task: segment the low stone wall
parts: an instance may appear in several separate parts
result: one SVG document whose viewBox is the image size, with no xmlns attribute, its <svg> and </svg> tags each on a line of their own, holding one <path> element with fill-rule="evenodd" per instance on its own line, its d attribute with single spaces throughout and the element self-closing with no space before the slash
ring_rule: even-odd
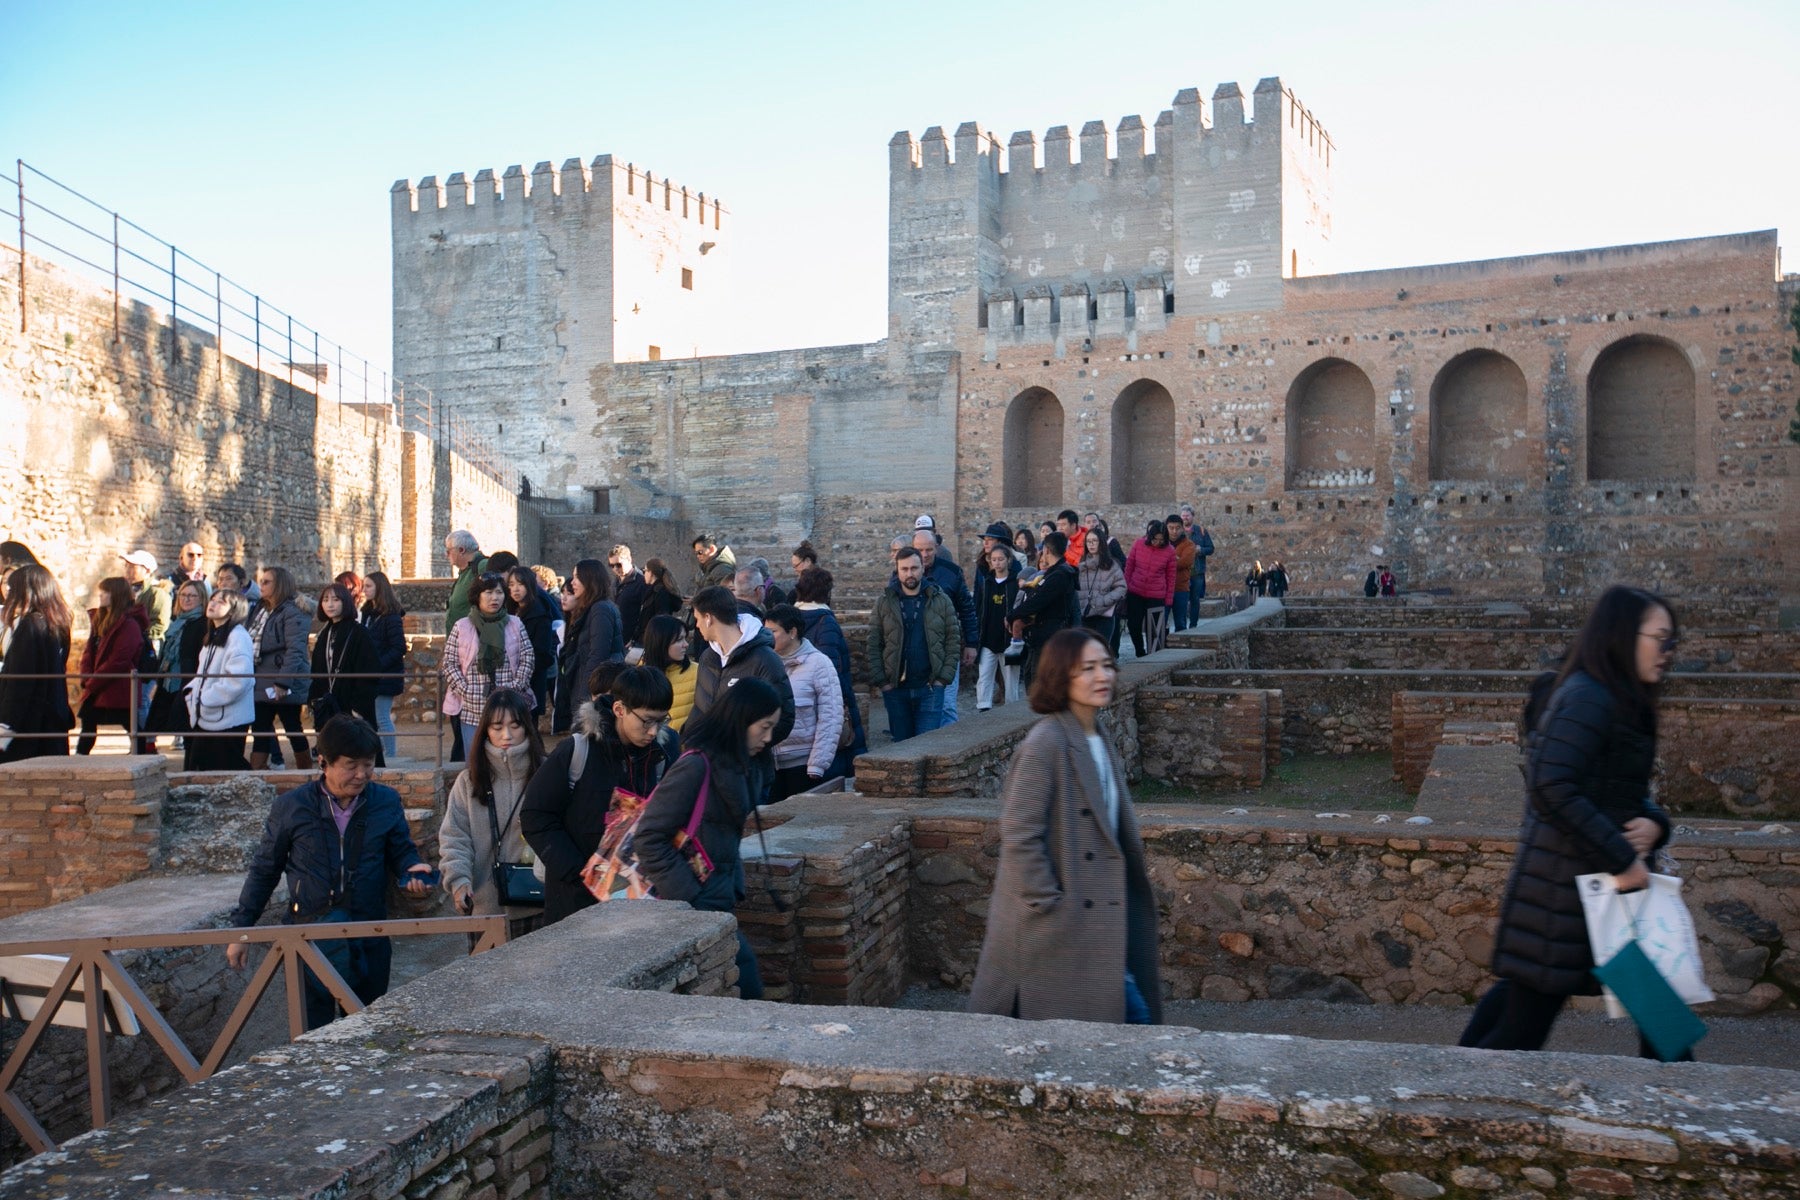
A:
<svg viewBox="0 0 1800 1200">
<path fill-rule="evenodd" d="M 1800 700 L 1713 700 L 1672 697 L 1660 705 L 1658 799 L 1669 811 L 1777 819 L 1800 819 Z M 1486 695 L 1396 692 L 1392 709 L 1393 749 L 1396 778 L 1416 794 L 1448 722 L 1497 722 L 1514 729 L 1525 698 L 1522 693 Z"/>
<path fill-rule="evenodd" d="M 1574 637 L 1573 629 L 1515 628 L 1282 628 L 1263 625 L 1250 633 L 1250 664 L 1260 669 L 1355 669 L 1428 670 L 1450 668 L 1474 670 L 1539 671 L 1558 667 Z M 1673 670 L 1683 673 L 1800 673 L 1800 635 L 1773 629 L 1685 630 Z"/>
<path fill-rule="evenodd" d="M 32 759 L 0 767 L 0 917 L 32 911 L 128 881 L 156 867 L 161 853 L 162 802 L 167 790 L 162 759 L 149 756 L 118 756 L 102 758 L 61 757 Z"/>
<path fill-rule="evenodd" d="M 86 936 L 176 932 L 223 927 L 243 881 L 241 875 L 142 879 L 72 901 L 0 921 L 0 943 L 57 940 Z M 249 975 L 229 970 L 218 947 L 120 951 L 115 958 L 198 1058 L 205 1056 L 244 990 Z M 90 1129 L 85 1031 L 79 1027 L 51 1026 L 41 1040 L 14 1088 L 53 1139 L 62 1141 Z M 181 1085 L 179 1072 L 147 1032 L 110 1038 L 111 1096 L 115 1109 L 132 1107 Z M 230 1063 L 286 1038 L 285 1010 L 276 999 L 264 1004 L 240 1037 Z M 0 1166 L 26 1158 L 24 1145 L 8 1125 L 0 1136 Z M 7 1020 L 0 1041 L 10 1051 L 24 1034 L 25 1023 Z"/>
<path fill-rule="evenodd" d="M 1220 1000 L 1317 998 L 1384 1003 L 1459 1004 L 1472 1001 L 1487 980 L 1493 925 L 1516 846 L 1516 828 L 1445 830 L 1313 818 L 1310 814 L 1263 810 L 1242 817 L 1177 805 L 1142 805 L 1139 811 L 1160 908 L 1164 981 L 1170 997 Z M 1800 1002 L 1800 909 L 1791 898 L 1800 878 L 1800 836 L 1744 837 L 1722 830 L 1682 836 L 1671 849 L 1687 876 L 1686 895 L 1699 935 L 1704 966 L 1724 1012 L 1753 1012 Z M 917 806 L 913 814 L 912 974 L 915 979 L 966 988 L 974 977 L 998 855 L 1000 825 L 990 801 Z"/>
<path fill-rule="evenodd" d="M 1437 628 L 1487 627 L 1523 613 L 1525 628 L 1577 630 L 1584 622 L 1596 597 L 1522 597 L 1487 599 L 1409 593 L 1396 598 L 1374 599 L 1359 597 L 1304 596 L 1287 598 L 1290 626 L 1353 626 L 1391 628 L 1414 624 Z M 1687 626 L 1726 629 L 1754 626 L 1772 630 L 1779 626 L 1779 605 L 1775 600 L 1739 595 L 1726 595 L 1689 604 L 1679 597 L 1671 599 Z"/>
<path fill-rule="evenodd" d="M 1135 706 L 1142 777 L 1192 789 L 1223 784 L 1256 787 L 1279 765 L 1282 727 L 1282 695 L 1279 691 L 1210 689 L 1177 687 L 1147 687 L 1138 689 Z"/>
<path fill-rule="evenodd" d="M 984 714 L 968 713 L 955 724 L 897 743 L 875 747 L 856 760 L 855 779 L 859 793 L 872 796 L 998 796 L 1012 754 L 1039 717 L 1024 704 L 999 706 Z M 1168 649 L 1142 659 L 1132 660 L 1120 666 L 1113 701 L 1107 710 L 1108 721 L 1129 775 L 1137 779 L 1141 769 L 1137 730 L 1136 695 L 1140 689 L 1165 683 L 1175 671 L 1196 661 L 1196 651 Z"/>
<path fill-rule="evenodd" d="M 1394 696 L 1404 691 L 1523 696 L 1538 671 L 1412 670 L 1218 670 L 1199 665 L 1180 668 L 1171 678 L 1175 685 L 1208 688 L 1279 690 L 1283 696 L 1282 750 L 1286 755 L 1315 754 L 1340 755 L 1383 752 L 1391 749 Z M 1800 674 L 1671 674 L 1664 691 L 1668 698 L 1800 700 Z"/>
<path fill-rule="evenodd" d="M 0 1178 L 4 1198 L 131 1200 L 180 1192 L 361 1197 L 732 1196 L 1102 1195 L 1431 1196 L 1484 1192 L 1767 1198 L 1792 1194 L 1800 1122 L 1790 1102 L 1800 1077 L 1787 1071 L 1547 1054 L 1507 1056 L 1453 1048 L 1385 1046 L 1064 1022 L 1033 1024 L 968 1014 L 766 1005 L 622 989 L 619 974 L 677 943 L 730 934 L 728 920 L 664 905 L 607 905 L 476 960 L 461 962 L 397 991 L 365 1012 L 222 1075 Z"/>
</svg>

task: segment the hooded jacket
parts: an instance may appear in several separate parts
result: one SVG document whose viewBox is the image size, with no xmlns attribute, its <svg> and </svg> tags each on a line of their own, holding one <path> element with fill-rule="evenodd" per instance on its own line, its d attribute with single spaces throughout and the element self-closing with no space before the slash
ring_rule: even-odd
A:
<svg viewBox="0 0 1800 1200">
<path fill-rule="evenodd" d="M 773 685 L 781 699 L 781 709 L 772 740 L 778 744 L 792 733 L 795 720 L 795 700 L 786 668 L 773 647 L 773 639 L 759 619 L 746 614 L 738 614 L 740 638 L 729 654 L 722 657 L 716 645 L 709 644 L 700 652 L 693 705 L 689 720 L 708 711 L 719 695 L 739 679 L 747 677 L 760 678 Z"/>
<path fill-rule="evenodd" d="M 521 833 L 544 866 L 545 922 L 554 922 L 597 902 L 582 882 L 579 874 L 598 847 L 605 828 L 605 818 L 616 787 L 648 798 L 679 751 L 679 737 L 665 728 L 647 748 L 627 745 L 617 734 L 610 709 L 590 701 L 579 706 L 571 735 L 551 753 L 526 786 L 519 818 Z M 576 737 L 586 737 L 590 742 L 584 773 L 571 789 L 569 774 Z"/>
<path fill-rule="evenodd" d="M 805 638 L 831 661 L 837 674 L 848 720 L 851 724 L 853 740 L 847 751 L 852 757 L 867 751 L 866 736 L 855 692 L 849 645 L 830 607 L 812 602 L 802 602 L 797 605 L 803 616 Z"/>
<path fill-rule="evenodd" d="M 669 768 L 646 806 L 635 831 L 635 846 L 639 863 L 659 899 L 682 901 L 701 911 L 732 912 L 746 894 L 740 847 L 744 826 L 757 800 L 766 792 L 772 777 L 766 753 L 741 765 L 727 760 L 725 756 L 688 752 Z M 674 836 L 686 828 L 697 804 L 704 802 L 698 839 L 714 867 L 708 879 L 700 882 L 674 843 Z"/>
<path fill-rule="evenodd" d="M 1013 616 L 1028 620 L 1024 638 L 1032 646 L 1041 646 L 1056 632 L 1080 623 L 1080 608 L 1077 571 L 1060 560 L 1034 577 L 1022 580 Z"/>
<path fill-rule="evenodd" d="M 883 688 L 899 685 L 905 651 L 905 629 L 901 603 L 905 595 L 897 579 L 892 581 L 877 599 L 871 613 L 868 636 L 869 681 L 876 687 Z M 955 676 L 961 660 L 961 624 L 951 599 L 935 584 L 926 581 L 921 588 L 923 603 L 921 616 L 930 663 L 930 676 L 928 681 L 909 681 L 908 686 L 948 685 Z"/>
<path fill-rule="evenodd" d="M 976 609 L 962 568 L 944 555 L 942 546 L 935 552 L 933 565 L 925 574 L 925 581 L 937 585 L 952 602 L 959 622 L 963 645 L 972 647 L 978 645 L 978 627 Z"/>
<path fill-rule="evenodd" d="M 780 656 L 788 673 L 795 700 L 795 723 L 790 735 L 775 746 L 774 756 L 777 769 L 805 765 L 810 775 L 825 778 L 838 751 L 838 742 L 845 718 L 844 703 L 836 670 L 829 659 L 803 637 L 792 653 Z"/>
<path fill-rule="evenodd" d="M 1167 545 L 1159 547 L 1151 545 L 1148 538 L 1141 538 L 1133 546 L 1127 557 L 1125 579 L 1129 593 L 1165 605 L 1172 604 L 1175 590 L 1176 570 L 1176 551 Z"/>
<path fill-rule="evenodd" d="M 978 622 L 978 644 L 983 648 L 998 653 L 1004 651 L 1011 640 L 1010 625 L 1021 579 L 1017 570 L 1009 572 L 1005 579 L 997 582 L 992 573 L 985 571 L 977 576 L 976 599 Z"/>
<path fill-rule="evenodd" d="M 188 682 L 185 695 L 191 724 L 197 730 L 223 731 L 250 724 L 254 721 L 255 698 L 253 692 L 254 650 L 249 634 L 240 623 L 229 630 L 223 645 L 207 644 L 202 646 L 195 675 Z"/>
<path fill-rule="evenodd" d="M 1108 552 L 1096 560 L 1085 559 L 1077 570 L 1083 618 L 1101 618 L 1115 616 L 1126 595 L 1126 584 L 1123 572 Z"/>
</svg>

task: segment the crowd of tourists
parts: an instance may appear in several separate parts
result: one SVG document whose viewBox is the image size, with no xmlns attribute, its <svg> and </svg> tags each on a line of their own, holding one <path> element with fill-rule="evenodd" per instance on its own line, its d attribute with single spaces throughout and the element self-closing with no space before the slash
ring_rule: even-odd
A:
<svg viewBox="0 0 1800 1200">
<path fill-rule="evenodd" d="M 504 915 L 515 937 L 618 894 L 648 894 L 726 913 L 745 901 L 744 829 L 760 808 L 849 773 L 870 742 L 854 689 L 848 641 L 832 609 L 834 578 L 807 541 L 792 549 L 790 584 L 706 534 L 691 543 L 697 572 L 686 597 L 662 559 L 637 564 L 628 545 L 577 562 L 566 579 L 503 552 L 488 556 L 464 530 L 445 541 L 455 573 L 446 608 L 441 703 L 465 766 L 448 795 L 435 870 L 413 845 L 398 794 L 373 776 L 395 749 L 392 702 L 405 686 L 404 612 L 387 575 L 343 573 L 309 597 L 282 566 L 207 568 L 202 547 L 190 543 L 165 575 L 150 552 L 134 550 L 96 588 L 72 704 L 66 674 L 73 618 L 56 579 L 18 542 L 1 543 L 0 762 L 68 752 L 89 753 L 102 726 L 134 729 L 145 754 L 164 736 L 183 737 L 189 769 L 262 769 L 279 760 L 281 727 L 296 766 L 318 775 L 275 801 L 232 919 L 254 925 L 285 874 L 291 922 L 383 919 L 389 879 L 415 895 L 440 886 L 458 913 Z M 869 616 L 866 675 L 897 742 L 955 720 L 960 672 L 976 670 L 976 710 L 1025 701 L 1041 716 L 1011 759 L 1002 795 L 998 871 L 970 1009 L 1017 1017 L 1152 1023 L 1162 1020 L 1157 911 L 1124 767 L 1106 721 L 1123 633 L 1140 656 L 1195 619 L 1215 542 L 1185 506 L 1123 549 L 1099 514 L 1065 510 L 1035 530 L 994 522 L 984 530 L 970 582 L 928 514 L 890 544 L 892 571 Z M 1559 670 L 1538 680 L 1520 724 L 1527 798 L 1519 852 L 1501 906 L 1493 963 L 1498 981 L 1477 1006 L 1461 1041 L 1485 1048 L 1539 1049 L 1569 997 L 1599 990 L 1575 876 L 1605 872 L 1623 889 L 1643 886 L 1672 826 L 1651 795 L 1658 692 L 1679 640 L 1673 606 L 1641 590 L 1615 586 L 1600 598 Z M 392 954 L 385 938 L 321 942 L 333 966 L 365 1003 L 386 991 Z M 338 1002 L 309 971 L 306 998 L 309 1027 L 334 1019 Z M 739 994 L 763 994 L 755 953 L 739 933 Z M 1279 561 L 1245 581 L 1253 592 L 1284 593 L 1286 573 Z M 625 884 L 612 825 L 631 817 Z M 1385 564 L 1369 580 L 1378 596 L 1398 590 Z M 1645 1038 L 1643 1055 L 1689 1057 Z M 569 735 L 546 754 L 544 732 Z"/>
</svg>

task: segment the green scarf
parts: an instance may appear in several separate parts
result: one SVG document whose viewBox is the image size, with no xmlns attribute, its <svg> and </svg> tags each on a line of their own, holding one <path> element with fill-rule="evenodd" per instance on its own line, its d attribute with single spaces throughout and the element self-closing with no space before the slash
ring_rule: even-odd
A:
<svg viewBox="0 0 1800 1200">
<path fill-rule="evenodd" d="M 507 616 L 504 609 L 490 616 L 486 614 L 477 605 L 469 611 L 469 619 L 473 624 L 478 636 L 480 647 L 476 665 L 479 672 L 491 678 L 495 676 L 505 661 L 505 632 Z"/>
</svg>

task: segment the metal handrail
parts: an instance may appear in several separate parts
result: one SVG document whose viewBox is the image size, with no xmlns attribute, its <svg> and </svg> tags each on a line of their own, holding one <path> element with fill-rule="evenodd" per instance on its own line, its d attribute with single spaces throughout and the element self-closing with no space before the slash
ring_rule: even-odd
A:
<svg viewBox="0 0 1800 1200">
<path fill-rule="evenodd" d="M 54 251 L 48 258 L 84 268 L 109 287 L 113 300 L 113 342 L 122 340 L 122 299 L 167 306 L 171 357 L 179 357 L 182 329 L 212 337 L 222 375 L 226 356 L 264 372 L 283 372 L 287 401 L 303 390 L 324 401 L 334 382 L 338 406 L 355 405 L 366 423 L 374 406 L 387 407 L 377 418 L 405 432 L 421 432 L 506 487 L 516 490 L 519 481 L 492 443 L 435 400 L 431 389 L 395 378 L 297 318 L 265 302 L 260 295 L 84 193 L 16 158 L 11 208 L 0 208 L 0 217 L 9 218 L 18 234 L 18 297 L 20 332 L 29 331 L 28 264 L 31 252 Z M 26 190 L 27 177 L 64 193 L 86 218 L 66 212 Z M 44 236 L 40 219 L 48 219 L 51 236 Z"/>
<path fill-rule="evenodd" d="M 498 915 L 269 926 L 132 935 L 24 941 L 0 944 L 0 958 L 29 955 L 67 957 L 56 979 L 45 992 L 25 1032 L 0 1071 L 0 1112 L 36 1154 L 57 1148 L 13 1086 L 59 1010 L 73 999 L 78 980 L 85 1020 L 90 1112 L 94 1129 L 105 1125 L 111 1116 L 111 1083 L 107 1052 L 109 991 L 116 992 L 188 1084 L 211 1077 L 225 1061 L 278 969 L 284 967 L 290 1039 L 305 1033 L 303 968 L 311 970 L 347 1013 L 359 1013 L 365 1006 L 314 942 L 322 940 L 463 933 L 478 935 L 470 953 L 485 952 L 507 942 L 507 917 Z M 115 955 L 119 952 L 233 944 L 264 944 L 270 947 L 204 1059 L 195 1056 Z M 0 1008 L 18 991 L 0 976 Z"/>
</svg>

